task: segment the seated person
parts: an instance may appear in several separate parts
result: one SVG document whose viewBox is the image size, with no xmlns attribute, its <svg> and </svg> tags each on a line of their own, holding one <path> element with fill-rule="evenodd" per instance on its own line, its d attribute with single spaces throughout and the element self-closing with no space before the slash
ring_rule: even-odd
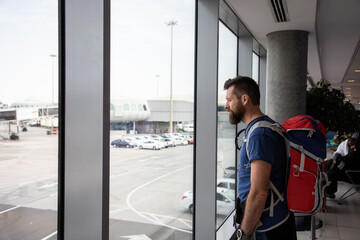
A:
<svg viewBox="0 0 360 240">
<path fill-rule="evenodd" d="M 336 160 L 339 157 L 343 157 L 347 155 L 350 151 L 355 149 L 355 143 L 356 139 L 352 137 L 348 139 L 340 143 L 340 144 L 337 149 L 334 153 L 332 158 Z"/>
<path fill-rule="evenodd" d="M 342 157 L 340 153 L 338 154 L 334 153 L 334 159 L 331 167 L 326 172 L 328 176 L 329 181 L 331 182 L 330 185 L 325 188 L 326 196 L 330 198 L 335 198 L 335 193 L 337 190 L 337 181 L 342 181 L 349 182 L 349 180 L 346 174 L 345 173 L 346 170 L 360 170 L 360 150 L 357 151 L 356 147 L 355 149 L 355 139 L 351 140 L 353 138 L 350 138 L 350 142 L 349 151 L 347 155 L 343 156 Z"/>
<path fill-rule="evenodd" d="M 350 151 L 355 149 L 355 143 L 356 139 L 352 137 L 340 143 L 333 155 L 333 160 L 332 162 L 330 158 L 328 161 L 325 161 L 325 171 L 329 170 L 331 168 L 335 165 L 338 158 L 346 156 Z"/>
</svg>

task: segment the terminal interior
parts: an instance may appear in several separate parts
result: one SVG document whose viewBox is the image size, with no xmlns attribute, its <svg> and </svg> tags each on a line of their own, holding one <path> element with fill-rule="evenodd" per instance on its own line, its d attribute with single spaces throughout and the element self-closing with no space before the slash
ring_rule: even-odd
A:
<svg viewBox="0 0 360 240">
<path fill-rule="evenodd" d="M 240 75 L 252 77 L 260 87 L 260 106 L 262 111 L 280 123 L 293 116 L 306 114 L 306 92 L 322 79 L 328 80 L 332 88 L 341 90 L 356 110 L 360 110 L 360 2 L 356 0 L 339 1 L 335 0 L 300 1 L 286 0 L 171 0 L 109 0 L 73 1 L 67 0 L 1 2 L 0 29 L 3 33 L 0 46 L 1 85 L 0 94 L 0 239 L 42 239 L 67 239 L 202 240 L 228 240 L 236 230 L 233 226 L 239 153 L 234 142 L 236 134 L 245 124 L 230 125 L 225 107 L 226 100 L 223 86 L 226 80 Z M 349 189 L 349 183 L 340 182 L 335 199 L 327 199 L 325 211 L 315 215 L 315 229 L 311 229 L 308 218 L 297 218 L 297 236 L 299 240 L 311 239 L 338 240 L 356 239 L 360 232 L 360 195 L 356 194 L 340 202 L 339 197 Z M 328 149 L 327 159 L 331 159 L 334 150 Z"/>
</svg>

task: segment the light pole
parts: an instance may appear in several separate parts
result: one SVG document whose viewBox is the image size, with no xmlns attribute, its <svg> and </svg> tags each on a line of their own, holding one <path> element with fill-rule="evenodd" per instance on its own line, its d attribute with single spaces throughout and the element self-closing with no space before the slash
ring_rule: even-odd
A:
<svg viewBox="0 0 360 240">
<path fill-rule="evenodd" d="M 159 84 L 159 79 L 160 75 L 156 75 L 157 83 L 157 98 L 159 95 L 159 88 L 158 90 Z"/>
<path fill-rule="evenodd" d="M 170 118 L 169 123 L 170 121 L 169 132 L 172 133 L 173 131 L 173 109 L 172 92 L 172 76 L 173 58 L 173 25 L 174 27 L 177 23 L 177 21 L 172 20 L 168 22 L 167 25 L 171 27 L 171 52 L 170 69 Z"/>
<path fill-rule="evenodd" d="M 57 58 L 57 55 L 53 54 L 48 55 L 52 58 L 52 105 L 54 105 L 54 60 L 56 56 Z"/>
</svg>

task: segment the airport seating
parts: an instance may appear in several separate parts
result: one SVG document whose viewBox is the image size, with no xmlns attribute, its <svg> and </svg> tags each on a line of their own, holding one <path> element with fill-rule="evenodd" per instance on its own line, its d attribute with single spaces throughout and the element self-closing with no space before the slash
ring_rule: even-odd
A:
<svg viewBox="0 0 360 240">
<path fill-rule="evenodd" d="M 349 188 L 345 191 L 345 192 L 338 200 L 338 204 L 342 204 L 343 200 L 344 200 L 357 193 L 360 193 L 360 170 L 346 170 L 345 172 L 350 184 Z"/>
</svg>

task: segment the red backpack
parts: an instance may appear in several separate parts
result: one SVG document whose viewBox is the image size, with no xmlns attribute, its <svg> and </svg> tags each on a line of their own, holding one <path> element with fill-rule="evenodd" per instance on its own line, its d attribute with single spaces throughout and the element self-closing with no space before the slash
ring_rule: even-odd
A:
<svg viewBox="0 0 360 240">
<path fill-rule="evenodd" d="M 324 172 L 324 160 L 326 157 L 326 135 L 324 125 L 319 121 L 314 119 L 310 116 L 306 115 L 300 115 L 286 120 L 281 126 L 277 123 L 273 124 L 267 121 L 260 121 L 255 123 L 250 129 L 247 138 L 249 139 L 252 131 L 256 128 L 261 127 L 265 127 L 270 128 L 283 136 L 287 145 L 287 149 L 289 157 L 288 163 L 289 169 L 287 184 L 286 198 L 288 209 L 299 215 L 309 215 L 314 214 L 322 210 L 325 206 L 325 188 L 328 184 L 327 176 Z M 270 188 L 276 195 L 280 194 L 271 182 Z"/>
</svg>

